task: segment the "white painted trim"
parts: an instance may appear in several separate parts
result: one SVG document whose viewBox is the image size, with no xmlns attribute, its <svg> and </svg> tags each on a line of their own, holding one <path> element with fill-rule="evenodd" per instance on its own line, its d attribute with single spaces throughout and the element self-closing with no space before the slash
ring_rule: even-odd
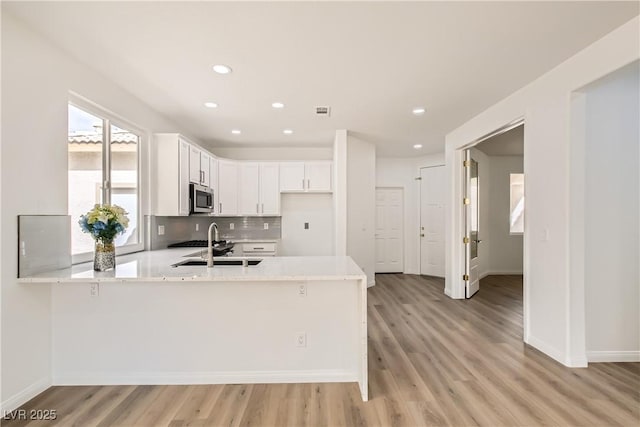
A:
<svg viewBox="0 0 640 427">
<path fill-rule="evenodd" d="M 555 360 L 564 365 L 569 366 L 566 362 L 566 360 L 564 352 L 545 342 L 529 334 L 529 339 L 524 341 L 525 343 L 538 350 Z"/>
<path fill-rule="evenodd" d="M 586 356 L 589 363 L 610 362 L 640 362 L 640 351 L 587 351 Z"/>
<path fill-rule="evenodd" d="M 373 279 L 369 281 L 368 280 L 367 287 L 371 287 L 375 286 L 376 282 L 375 283 L 375 279 Z"/>
<path fill-rule="evenodd" d="M 504 270 L 500 271 L 495 271 L 485 272 L 479 275 L 481 279 L 488 276 L 493 275 L 523 275 L 523 271 L 522 270 L 516 271 L 511 271 Z"/>
<path fill-rule="evenodd" d="M 66 385 L 177 385 L 200 384 L 249 384 L 272 383 L 300 383 L 331 382 L 358 382 L 358 376 L 356 372 L 333 370 L 311 370 L 309 371 L 241 371 L 211 372 L 129 372 L 114 373 L 92 372 L 68 372 L 55 375 L 53 384 L 57 386 Z"/>
<path fill-rule="evenodd" d="M 52 381 L 50 377 L 45 377 L 33 383 L 25 388 L 21 391 L 5 400 L 0 405 L 0 411 L 2 414 L 15 410 L 52 386 Z"/>
</svg>

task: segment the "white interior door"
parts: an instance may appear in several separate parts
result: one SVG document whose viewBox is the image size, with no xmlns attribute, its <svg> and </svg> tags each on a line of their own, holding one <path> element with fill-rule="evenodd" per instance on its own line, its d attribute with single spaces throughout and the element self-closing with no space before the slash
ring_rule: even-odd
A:
<svg viewBox="0 0 640 427">
<path fill-rule="evenodd" d="M 445 177 L 445 166 L 420 168 L 420 202 L 421 206 L 420 213 L 420 271 L 422 275 L 427 275 L 441 277 L 445 277 Z"/>
<path fill-rule="evenodd" d="M 466 228 L 463 243 L 465 246 L 465 295 L 468 299 L 479 290 L 479 259 L 478 254 L 480 241 L 479 236 L 479 169 L 478 164 L 475 160 L 471 158 L 471 151 L 466 149 L 465 154 L 464 174 L 465 172 L 465 198 L 463 206 L 465 213 L 465 220 Z"/>
<path fill-rule="evenodd" d="M 375 247 L 376 256 L 375 269 L 376 273 L 404 272 L 403 253 L 404 242 L 403 235 L 403 190 L 399 188 L 376 188 L 376 212 Z"/>
</svg>

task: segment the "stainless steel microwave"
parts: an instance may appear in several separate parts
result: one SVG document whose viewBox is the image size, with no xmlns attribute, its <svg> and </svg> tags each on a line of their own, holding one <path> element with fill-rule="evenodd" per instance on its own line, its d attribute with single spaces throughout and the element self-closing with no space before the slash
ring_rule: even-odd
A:
<svg viewBox="0 0 640 427">
<path fill-rule="evenodd" d="M 197 184 L 190 184 L 190 213 L 214 213 L 214 194 L 213 189 L 208 188 Z"/>
</svg>

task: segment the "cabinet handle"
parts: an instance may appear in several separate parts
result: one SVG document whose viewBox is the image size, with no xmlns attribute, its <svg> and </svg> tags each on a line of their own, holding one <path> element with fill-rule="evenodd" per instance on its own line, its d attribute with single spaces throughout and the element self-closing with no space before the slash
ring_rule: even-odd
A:
<svg viewBox="0 0 640 427">
<path fill-rule="evenodd" d="M 307 179 L 307 190 L 311 189 L 310 188 L 310 179 Z"/>
<path fill-rule="evenodd" d="M 305 188 L 305 179 L 302 179 L 302 185 L 303 189 L 302 187 L 303 191 Z"/>
<path fill-rule="evenodd" d="M 257 202 L 256 207 L 256 213 L 259 213 L 259 205 Z"/>
<path fill-rule="evenodd" d="M 264 213 L 264 204 L 262 204 L 261 207 L 261 213 L 265 214 Z"/>
<path fill-rule="evenodd" d="M 219 205 L 219 212 L 217 213 L 222 213 L 222 202 L 220 202 Z"/>
</svg>

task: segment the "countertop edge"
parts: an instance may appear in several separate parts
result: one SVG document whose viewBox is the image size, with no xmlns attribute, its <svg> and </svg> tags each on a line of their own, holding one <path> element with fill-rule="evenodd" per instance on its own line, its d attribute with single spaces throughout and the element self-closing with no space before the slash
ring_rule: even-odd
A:
<svg viewBox="0 0 640 427">
<path fill-rule="evenodd" d="M 316 276 L 248 276 L 214 277 L 204 277 L 200 276 L 190 277 L 149 277 L 115 278 L 111 277 L 97 278 L 67 278 L 69 279 L 39 277 L 37 278 L 18 278 L 17 282 L 23 284 L 80 284 L 85 283 L 89 284 L 94 283 L 135 283 L 162 282 L 166 283 L 201 282 L 217 282 L 221 283 L 230 282 L 263 282 L 286 281 L 333 281 L 363 280 L 366 284 L 367 279 L 366 276 L 358 275 L 318 275 Z"/>
</svg>

